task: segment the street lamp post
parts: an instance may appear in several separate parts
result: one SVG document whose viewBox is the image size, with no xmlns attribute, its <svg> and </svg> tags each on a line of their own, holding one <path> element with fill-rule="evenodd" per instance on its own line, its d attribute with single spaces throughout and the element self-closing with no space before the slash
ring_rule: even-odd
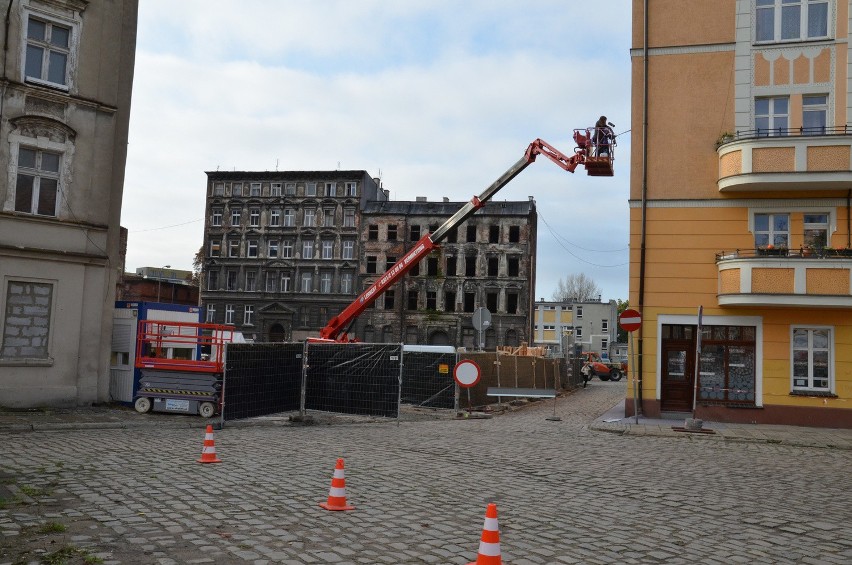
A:
<svg viewBox="0 0 852 565">
<path fill-rule="evenodd" d="M 158 285 L 157 300 L 158 304 L 160 302 L 160 298 L 161 284 L 163 273 L 161 269 L 159 276 L 158 277 Z M 171 265 L 166 265 L 162 268 L 166 269 L 169 269 Z"/>
</svg>

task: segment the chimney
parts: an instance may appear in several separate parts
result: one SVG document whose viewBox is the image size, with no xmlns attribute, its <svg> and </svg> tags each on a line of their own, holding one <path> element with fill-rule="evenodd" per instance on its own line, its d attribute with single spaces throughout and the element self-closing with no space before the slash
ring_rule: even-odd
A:
<svg viewBox="0 0 852 565">
<path fill-rule="evenodd" d="M 427 197 L 425 196 L 417 196 L 416 198 L 416 202 L 427 202 Z"/>
<path fill-rule="evenodd" d="M 443 202 L 446 203 L 450 202 L 449 201 L 449 198 L 445 196 L 443 198 Z"/>
</svg>

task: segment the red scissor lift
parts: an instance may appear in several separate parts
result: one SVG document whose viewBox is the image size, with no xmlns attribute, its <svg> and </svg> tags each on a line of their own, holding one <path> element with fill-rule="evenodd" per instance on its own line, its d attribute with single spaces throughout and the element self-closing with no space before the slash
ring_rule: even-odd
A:
<svg viewBox="0 0 852 565">
<path fill-rule="evenodd" d="M 134 396 L 134 407 L 140 414 L 151 411 L 196 414 L 209 418 L 221 412 L 222 396 L 222 378 L 224 373 L 225 345 L 233 341 L 236 328 L 232 326 L 160 320 L 144 320 L 139 322 L 137 337 L 135 365 L 141 372 L 140 385 Z"/>
</svg>

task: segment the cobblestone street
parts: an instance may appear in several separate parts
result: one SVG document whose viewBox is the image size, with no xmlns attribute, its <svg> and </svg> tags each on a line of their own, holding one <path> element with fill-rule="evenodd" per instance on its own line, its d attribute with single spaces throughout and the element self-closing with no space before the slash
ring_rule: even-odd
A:
<svg viewBox="0 0 852 565">
<path fill-rule="evenodd" d="M 221 464 L 197 464 L 204 436 L 197 428 L 86 429 L 0 433 L 0 479 L 11 499 L 0 506 L 0 563 L 38 563 L 41 555 L 25 548 L 40 536 L 54 536 L 53 551 L 69 545 L 108 563 L 273 563 L 294 564 L 467 563 L 475 561 L 487 502 L 497 503 L 503 561 L 508 564 L 751 563 L 852 563 L 852 450 L 713 440 L 697 435 L 658 437 L 619 435 L 590 430 L 589 424 L 623 398 L 625 384 L 594 381 L 586 388 L 556 400 L 557 422 L 545 419 L 553 414 L 553 400 L 544 401 L 488 419 L 440 420 L 301 426 L 291 424 L 225 428 L 215 433 L 215 445 Z M 346 494 L 353 512 L 330 512 L 318 507 L 327 497 L 336 458 L 345 458 Z M 65 524 L 65 532 L 47 534 L 43 524 Z"/>
</svg>

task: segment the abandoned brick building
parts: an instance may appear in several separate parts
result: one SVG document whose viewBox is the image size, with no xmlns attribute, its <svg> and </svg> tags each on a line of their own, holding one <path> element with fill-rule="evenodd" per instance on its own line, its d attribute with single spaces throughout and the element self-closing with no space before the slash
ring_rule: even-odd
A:
<svg viewBox="0 0 852 565">
<path fill-rule="evenodd" d="M 450 217 L 463 202 L 388 201 L 388 195 L 366 171 L 287 171 L 283 172 L 208 172 L 201 299 L 208 322 L 234 324 L 251 341 L 301 340 L 317 334 L 327 321 L 349 305 L 358 295 L 420 239 Z M 531 310 L 534 303 L 537 216 L 533 199 L 522 202 L 489 202 L 359 317 L 349 334 L 361 340 L 475 347 L 477 337 L 470 318 L 477 307 L 486 307 L 492 314 L 492 325 L 484 335 L 486 346 L 516 345 L 532 336 Z"/>
</svg>

